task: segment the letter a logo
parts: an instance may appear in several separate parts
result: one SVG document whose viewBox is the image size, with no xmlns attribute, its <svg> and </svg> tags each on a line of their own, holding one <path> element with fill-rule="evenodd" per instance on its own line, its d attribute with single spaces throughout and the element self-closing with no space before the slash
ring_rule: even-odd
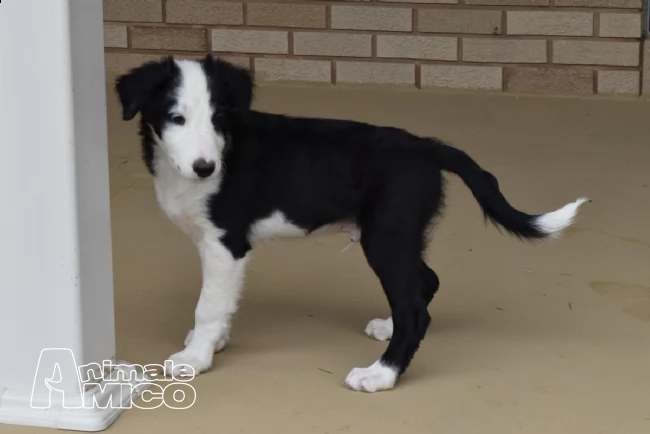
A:
<svg viewBox="0 0 650 434">
<path fill-rule="evenodd" d="M 34 380 L 30 404 L 32 408 L 37 408 L 46 409 L 52 407 L 53 399 L 53 393 L 58 395 L 62 398 L 53 402 L 59 402 L 63 408 L 79 408 L 83 407 L 82 385 L 74 355 L 71 349 L 59 348 L 49 348 L 41 351 Z M 47 397 L 44 401 L 41 397 Z"/>
</svg>

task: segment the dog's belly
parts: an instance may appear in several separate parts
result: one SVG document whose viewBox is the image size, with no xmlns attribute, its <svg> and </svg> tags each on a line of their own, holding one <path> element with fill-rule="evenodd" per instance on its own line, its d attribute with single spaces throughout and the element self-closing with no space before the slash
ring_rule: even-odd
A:
<svg viewBox="0 0 650 434">
<path fill-rule="evenodd" d="M 359 241 L 361 232 L 359 228 L 355 224 L 347 222 L 342 222 L 323 226 L 312 232 L 312 234 L 317 235 L 327 234 L 344 233 L 350 233 L 350 239 L 353 243 Z"/>
<path fill-rule="evenodd" d="M 317 235 L 339 233 L 349 233 L 351 241 L 358 241 L 360 237 L 360 231 L 357 226 L 351 223 L 336 223 L 323 226 L 310 233 L 305 229 L 298 226 L 289 221 L 283 213 L 279 211 L 275 211 L 269 217 L 259 220 L 252 225 L 249 234 L 250 240 L 254 242 L 267 239 L 280 238 L 301 237 L 309 235 Z"/>
<path fill-rule="evenodd" d="M 271 215 L 257 221 L 251 225 L 249 232 L 249 238 L 251 242 L 261 241 L 266 239 L 281 238 L 299 237 L 307 235 L 307 230 L 304 229 L 294 224 L 280 211 L 274 211 Z"/>
</svg>

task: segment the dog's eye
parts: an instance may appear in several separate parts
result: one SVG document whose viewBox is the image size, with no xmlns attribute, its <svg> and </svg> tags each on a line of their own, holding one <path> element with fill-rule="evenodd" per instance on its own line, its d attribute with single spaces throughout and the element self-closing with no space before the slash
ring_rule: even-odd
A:
<svg viewBox="0 0 650 434">
<path fill-rule="evenodd" d="M 185 123 L 185 119 L 183 116 L 176 114 L 170 114 L 169 119 L 171 122 L 177 125 L 184 125 Z"/>
</svg>

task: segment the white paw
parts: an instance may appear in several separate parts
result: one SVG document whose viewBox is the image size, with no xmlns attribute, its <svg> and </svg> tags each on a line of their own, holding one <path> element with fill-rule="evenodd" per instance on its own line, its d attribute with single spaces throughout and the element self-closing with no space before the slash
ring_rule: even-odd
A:
<svg viewBox="0 0 650 434">
<path fill-rule="evenodd" d="M 220 339 L 215 343 L 214 348 L 214 354 L 223 350 L 227 344 L 229 340 L 229 339 L 226 335 L 226 337 Z M 185 347 L 189 346 L 191 343 L 193 338 L 194 332 L 192 328 L 188 333 L 185 339 L 184 343 Z"/>
<path fill-rule="evenodd" d="M 374 392 L 393 388 L 397 380 L 397 370 L 391 367 L 382 364 L 379 360 L 372 365 L 366 368 L 353 368 L 345 380 L 345 384 L 350 388 L 354 390 L 368 392 Z"/>
<path fill-rule="evenodd" d="M 393 332 L 393 322 L 392 317 L 385 319 L 374 319 L 369 322 L 365 329 L 365 333 L 369 336 L 379 341 L 385 341 L 391 339 Z"/>
<path fill-rule="evenodd" d="M 192 377 L 206 371 L 211 367 L 213 354 L 210 347 L 199 348 L 190 346 L 179 352 L 169 356 L 165 364 L 165 375 L 177 377 Z"/>
</svg>

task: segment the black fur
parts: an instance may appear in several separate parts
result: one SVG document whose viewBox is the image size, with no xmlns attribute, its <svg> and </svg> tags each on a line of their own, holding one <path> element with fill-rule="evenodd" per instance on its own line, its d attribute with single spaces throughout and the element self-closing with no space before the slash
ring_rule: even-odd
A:
<svg viewBox="0 0 650 434">
<path fill-rule="evenodd" d="M 344 221 L 356 223 L 361 230 L 361 244 L 369 264 L 378 277 L 389 301 L 394 323 L 393 336 L 382 358 L 385 364 L 395 367 L 400 374 L 406 370 L 430 322 L 427 306 L 439 287 L 438 277 L 423 261 L 428 226 L 441 209 L 443 196 L 443 171 L 449 171 L 461 177 L 480 205 L 486 217 L 516 236 L 526 239 L 542 238 L 546 235 L 534 226 L 534 217 L 514 209 L 502 195 L 495 177 L 481 168 L 467 154 L 436 139 L 418 137 L 400 129 L 342 120 L 303 118 L 264 113 L 252 110 L 253 82 L 247 70 L 207 56 L 201 63 L 209 76 L 212 101 L 215 108 L 214 127 L 227 138 L 221 187 L 209 200 L 210 218 L 214 224 L 225 231 L 222 241 L 237 259 L 242 257 L 252 248 L 248 236 L 251 225 L 279 209 L 292 223 L 311 232 L 325 225 Z M 173 101 L 172 91 L 177 83 L 179 73 L 170 58 L 145 65 L 120 78 L 116 86 L 124 108 L 124 119 L 132 119 L 138 111 L 142 112 L 141 128 L 143 155 L 148 168 L 154 175 L 153 158 L 155 145 L 150 129 L 159 130 Z"/>
</svg>

